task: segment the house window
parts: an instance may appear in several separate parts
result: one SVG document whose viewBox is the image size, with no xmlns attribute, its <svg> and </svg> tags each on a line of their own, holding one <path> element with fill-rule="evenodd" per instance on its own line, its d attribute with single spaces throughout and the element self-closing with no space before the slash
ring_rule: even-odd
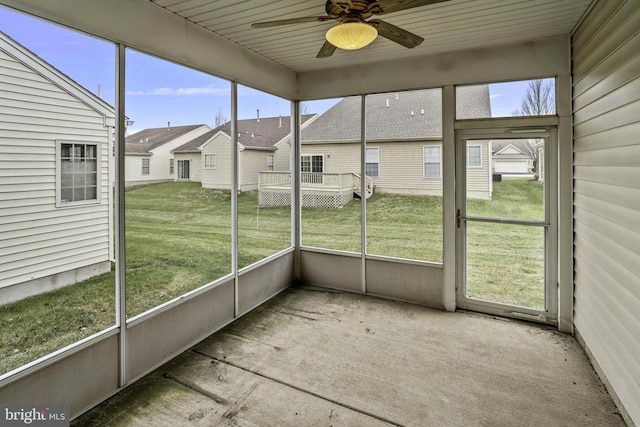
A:
<svg viewBox="0 0 640 427">
<path fill-rule="evenodd" d="M 441 178 L 441 147 L 438 145 L 433 145 L 429 146 L 423 146 L 424 172 L 424 178 Z"/>
<path fill-rule="evenodd" d="M 59 177 L 58 181 L 59 197 L 58 202 L 61 204 L 86 201 L 98 201 L 99 187 L 98 171 L 99 157 L 99 149 L 97 144 L 67 143 L 57 143 L 59 163 Z"/>
<path fill-rule="evenodd" d="M 150 173 L 150 159 L 147 158 L 143 158 L 142 161 L 142 175 L 149 175 Z"/>
<path fill-rule="evenodd" d="M 169 174 L 173 175 L 174 173 L 174 159 L 170 159 L 169 162 Z"/>
<path fill-rule="evenodd" d="M 316 172 L 317 173 L 323 173 L 323 155 L 302 155 L 301 158 L 301 172 L 306 173 Z"/>
<path fill-rule="evenodd" d="M 372 177 L 379 177 L 379 150 L 376 146 L 376 148 L 366 148 L 365 159 L 365 175 Z"/>
<path fill-rule="evenodd" d="M 217 161 L 216 154 L 205 154 L 204 158 L 205 162 L 205 169 L 216 169 L 217 167 Z"/>
<path fill-rule="evenodd" d="M 482 147 L 479 145 L 468 145 L 467 148 L 467 167 L 482 167 L 482 161 L 481 157 L 482 153 Z"/>
<path fill-rule="evenodd" d="M 274 171 L 274 155 L 272 154 L 268 154 L 267 157 L 267 171 Z"/>
</svg>

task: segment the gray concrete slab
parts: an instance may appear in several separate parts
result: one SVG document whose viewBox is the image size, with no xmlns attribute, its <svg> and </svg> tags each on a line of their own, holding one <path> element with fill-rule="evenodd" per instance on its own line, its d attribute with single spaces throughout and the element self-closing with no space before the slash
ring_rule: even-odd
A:
<svg viewBox="0 0 640 427">
<path fill-rule="evenodd" d="M 310 287 L 290 289 L 202 342 L 192 349 L 76 420 L 72 425 L 127 426 L 147 425 L 342 426 L 411 425 L 415 426 L 500 425 L 624 426 L 624 422 L 575 339 L 543 326 L 465 313 L 449 313 L 409 304 Z"/>
</svg>

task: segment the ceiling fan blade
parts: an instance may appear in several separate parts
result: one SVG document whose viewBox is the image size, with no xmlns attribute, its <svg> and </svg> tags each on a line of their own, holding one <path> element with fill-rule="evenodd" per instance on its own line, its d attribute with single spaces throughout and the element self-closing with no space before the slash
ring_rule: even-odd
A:
<svg viewBox="0 0 640 427">
<path fill-rule="evenodd" d="M 327 41 L 325 41 L 325 42 L 318 53 L 316 57 L 319 58 L 324 58 L 332 56 L 334 52 L 335 52 L 337 48 L 333 45 Z"/>
<path fill-rule="evenodd" d="M 408 48 L 413 48 L 421 44 L 424 40 L 422 37 L 407 31 L 388 23 L 377 19 L 366 21 L 378 30 L 379 35 L 404 46 Z"/>
<path fill-rule="evenodd" d="M 334 19 L 329 16 L 317 16 L 315 17 L 304 17 L 288 19 L 281 20 L 260 22 L 251 24 L 251 28 L 263 28 L 301 23 L 316 22 L 322 22 Z"/>
<path fill-rule="evenodd" d="M 449 1 L 451 0 L 379 0 L 374 2 L 369 6 L 369 10 L 376 15 L 380 15 L 399 11 L 417 7 L 430 5 L 443 2 Z"/>
</svg>

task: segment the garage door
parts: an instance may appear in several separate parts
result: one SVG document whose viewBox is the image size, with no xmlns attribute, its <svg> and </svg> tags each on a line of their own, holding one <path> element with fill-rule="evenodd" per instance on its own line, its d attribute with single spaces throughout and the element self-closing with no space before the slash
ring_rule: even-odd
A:
<svg viewBox="0 0 640 427">
<path fill-rule="evenodd" d="M 498 161 L 494 160 L 495 173 L 527 173 L 529 172 L 526 161 Z"/>
</svg>

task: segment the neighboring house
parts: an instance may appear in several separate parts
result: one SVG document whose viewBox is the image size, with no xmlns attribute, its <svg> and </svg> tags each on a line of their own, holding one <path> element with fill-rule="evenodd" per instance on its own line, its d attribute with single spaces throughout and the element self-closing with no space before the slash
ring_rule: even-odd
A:
<svg viewBox="0 0 640 427">
<path fill-rule="evenodd" d="M 18 43 L 0 31 L 0 116 L 4 117 L 0 126 L 0 261 L 0 305 L 70 285 L 110 271 L 113 252 L 112 194 L 109 177 L 116 115 L 112 107 Z"/>
<path fill-rule="evenodd" d="M 422 90 L 409 92 L 372 95 L 366 97 L 366 133 L 365 174 L 372 178 L 376 192 L 416 195 L 442 195 L 442 133 L 441 90 Z M 340 101 L 301 132 L 302 173 L 352 173 L 360 175 L 360 113 L 361 101 L 359 97 L 349 97 Z M 468 195 L 475 198 L 490 199 L 492 191 L 490 141 L 474 141 L 468 148 Z M 459 87 L 458 96 L 459 112 L 476 118 L 491 117 L 488 85 Z"/>
<path fill-rule="evenodd" d="M 290 133 L 291 127 L 290 116 L 238 120 L 238 172 L 239 180 L 238 187 L 240 191 L 248 191 L 257 190 L 259 172 L 270 171 L 290 171 Z M 199 136 L 172 151 L 177 163 L 186 165 L 190 172 L 188 177 L 175 176 L 175 180 L 186 179 L 202 183 L 202 188 L 231 189 L 231 122 L 226 123 Z M 306 127 L 317 115 L 308 114 L 301 117 L 302 127 Z"/>
<path fill-rule="evenodd" d="M 503 174 L 524 175 L 532 173 L 534 167 L 533 163 L 532 150 L 537 150 L 534 145 L 538 142 L 531 143 L 527 140 L 492 140 L 493 164 L 493 172 Z"/>
<path fill-rule="evenodd" d="M 146 129 L 126 137 L 125 142 L 125 177 L 126 185 L 136 185 L 140 184 L 170 181 L 177 179 L 189 179 L 191 172 L 188 164 L 175 162 L 172 151 L 176 148 L 211 130 L 209 126 L 203 124 L 171 127 L 168 123 L 168 127 Z"/>
</svg>

